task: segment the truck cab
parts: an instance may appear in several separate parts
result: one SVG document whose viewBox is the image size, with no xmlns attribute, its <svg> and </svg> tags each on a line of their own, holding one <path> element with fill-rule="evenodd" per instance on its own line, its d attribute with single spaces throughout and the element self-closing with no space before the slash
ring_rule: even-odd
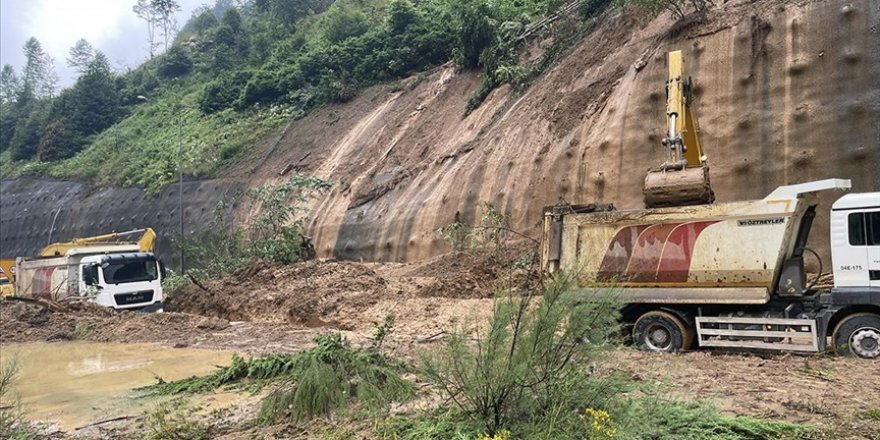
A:
<svg viewBox="0 0 880 440">
<path fill-rule="evenodd" d="M 831 212 L 831 246 L 835 287 L 839 289 L 856 289 L 869 292 L 873 291 L 875 295 L 880 295 L 880 192 L 871 193 L 846 194 L 833 204 Z"/>
<path fill-rule="evenodd" d="M 142 308 L 148 311 L 161 311 L 163 298 L 161 282 L 165 275 L 164 265 L 151 253 L 134 252 L 128 253 L 93 255 L 82 258 L 79 265 L 79 291 L 93 295 L 97 304 L 118 309 Z"/>
</svg>

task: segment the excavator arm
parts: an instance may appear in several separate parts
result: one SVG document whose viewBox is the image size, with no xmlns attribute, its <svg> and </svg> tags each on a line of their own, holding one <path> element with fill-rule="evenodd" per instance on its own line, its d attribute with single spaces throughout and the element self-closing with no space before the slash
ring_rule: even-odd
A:
<svg viewBox="0 0 880 440">
<path fill-rule="evenodd" d="M 668 54 L 667 106 L 666 111 L 667 133 L 662 142 L 666 160 L 658 168 L 650 170 L 646 178 L 644 189 L 645 203 L 647 208 L 706 204 L 714 202 L 714 193 L 709 182 L 709 169 L 701 145 L 695 107 L 693 103 L 691 78 L 685 75 L 682 51 L 673 51 Z"/>
<path fill-rule="evenodd" d="M 151 228 L 145 228 L 116 233 L 112 233 L 89 237 L 81 238 L 77 238 L 67 242 L 53 243 L 43 248 L 37 255 L 44 257 L 65 255 L 70 249 L 92 246 L 100 246 L 126 244 L 137 244 L 141 252 L 153 252 L 156 235 L 155 231 Z"/>
</svg>

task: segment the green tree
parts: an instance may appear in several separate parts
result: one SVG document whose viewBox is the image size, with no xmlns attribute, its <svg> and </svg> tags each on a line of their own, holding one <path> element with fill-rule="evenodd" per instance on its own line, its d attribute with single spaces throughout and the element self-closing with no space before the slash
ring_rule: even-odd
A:
<svg viewBox="0 0 880 440">
<path fill-rule="evenodd" d="M 334 6 L 329 9 L 325 14 L 324 36 L 326 40 L 332 43 L 339 43 L 349 38 L 361 35 L 369 30 L 369 24 L 367 16 L 363 13 L 353 8 L 340 7 Z"/>
<path fill-rule="evenodd" d="M 242 64 L 248 57 L 248 36 L 243 28 L 242 19 L 237 9 L 233 7 L 226 10 L 214 38 L 216 46 L 213 51 L 213 56 L 212 69 L 216 71 L 237 67 Z"/>
<path fill-rule="evenodd" d="M 48 69 L 46 62 L 48 55 L 43 51 L 43 47 L 36 38 L 30 37 L 24 44 L 24 54 L 25 60 L 24 69 L 20 94 L 19 101 L 27 101 L 31 97 L 36 96 L 40 91 Z"/>
<path fill-rule="evenodd" d="M 73 129 L 82 136 L 87 136 L 98 133 L 114 124 L 119 116 L 119 100 L 115 81 L 108 61 L 105 55 L 99 51 L 75 85 L 71 108 L 72 112 L 69 116 Z"/>
<path fill-rule="evenodd" d="M 77 71 L 77 73 L 81 74 L 88 68 L 95 56 L 95 51 L 91 44 L 86 39 L 79 39 L 69 51 L 69 56 L 67 59 L 67 65 Z"/>
<path fill-rule="evenodd" d="M 473 69 L 479 67 L 481 54 L 492 45 L 495 37 L 493 11 L 483 0 L 464 0 L 459 7 L 454 9 L 457 26 L 456 32 L 457 36 L 457 45 L 455 51 L 456 62 L 465 69 Z"/>
<path fill-rule="evenodd" d="M 169 79 L 179 77 L 185 75 L 191 71 L 193 66 L 192 60 L 187 52 L 180 44 L 171 47 L 165 54 L 160 61 L 158 68 L 158 72 L 160 76 Z"/>
<path fill-rule="evenodd" d="M 19 92 L 20 86 L 19 79 L 13 66 L 5 64 L 0 72 L 0 102 L 10 103 L 14 103 Z"/>
<path fill-rule="evenodd" d="M 158 20 L 158 24 L 162 29 L 162 34 L 164 41 L 164 48 L 167 53 L 169 46 L 169 42 L 173 41 L 173 33 L 175 32 L 176 22 L 174 14 L 182 9 L 176 0 L 151 0 L 150 4 Z"/>
<path fill-rule="evenodd" d="M 19 101 L 18 117 L 13 135 L 10 141 L 10 148 L 13 160 L 24 160 L 32 158 L 36 155 L 39 142 L 48 121 L 48 103 L 44 101 L 31 100 L 23 104 Z"/>
<path fill-rule="evenodd" d="M 156 31 L 159 21 L 159 17 L 157 12 L 153 6 L 151 0 L 137 0 L 136 4 L 132 7 L 132 11 L 141 19 L 146 23 L 148 34 L 148 49 L 151 60 L 154 56 L 157 45 L 156 40 Z"/>
</svg>

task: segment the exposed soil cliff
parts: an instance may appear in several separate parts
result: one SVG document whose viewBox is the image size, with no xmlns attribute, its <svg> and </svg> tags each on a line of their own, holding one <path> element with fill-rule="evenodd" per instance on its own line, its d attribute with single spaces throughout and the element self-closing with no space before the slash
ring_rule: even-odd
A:
<svg viewBox="0 0 880 440">
<path fill-rule="evenodd" d="M 396 87 L 378 86 L 366 91 L 347 104 L 322 108 L 293 123 L 276 144 L 277 133 L 248 155 L 249 159 L 208 185 L 207 196 L 189 208 L 187 225 L 204 225 L 218 194 L 231 194 L 228 188 L 283 180 L 282 172 L 303 172 L 334 181 L 334 190 L 315 202 L 310 232 L 321 256 L 380 261 L 420 260 L 449 250 L 435 229 L 453 221 L 457 212 L 466 223 L 475 220 L 477 202 L 488 201 L 511 216 L 514 229 L 537 238 L 542 207 L 559 201 L 612 203 L 619 208 L 642 207 L 641 189 L 647 169 L 661 162 L 660 142 L 664 129 L 665 54 L 668 50 L 683 49 L 689 75 L 693 75 L 705 151 L 711 166 L 711 179 L 719 202 L 760 198 L 779 185 L 832 177 L 852 178 L 854 191 L 880 190 L 880 3 L 876 0 L 835 1 L 775 0 L 756 2 L 736 0 L 714 6 L 704 21 L 675 22 L 668 13 L 653 18 L 633 11 L 607 11 L 592 32 L 521 94 L 501 86 L 472 115 L 461 117 L 468 98 L 480 83 L 477 72 L 457 72 L 451 64 L 408 79 Z M 92 192 L 81 190 L 66 207 L 48 195 L 53 183 L 7 181 L 2 185 L 2 256 L 10 258 L 35 251 L 46 242 L 43 230 L 56 223 L 52 239 L 66 239 L 79 234 L 149 225 L 160 229 L 160 254 L 168 260 L 167 237 L 173 234 L 175 188 L 169 188 L 153 204 L 140 193 L 122 192 L 113 216 L 98 208 L 110 189 Z M 810 245 L 827 260 L 827 210 L 820 208 Z M 238 219 L 246 221 L 252 213 L 239 206 Z M 138 224 L 138 218 L 155 218 L 160 224 Z M 822 200 L 826 209 L 837 194 L 828 194 Z M 197 192 L 201 186 L 193 182 L 186 187 Z"/>
<path fill-rule="evenodd" d="M 572 202 L 612 202 L 619 208 L 642 207 L 641 189 L 647 169 L 661 161 L 659 146 L 664 130 L 665 55 L 668 50 L 683 49 L 689 73 L 695 78 L 702 136 L 719 202 L 763 197 L 778 185 L 831 177 L 851 178 L 855 191 L 880 189 L 880 9 L 876 0 L 845 3 L 833 1 L 733 1 L 716 7 L 702 23 L 674 23 L 668 13 L 654 19 L 631 13 L 604 15 L 596 30 L 520 96 L 506 87 L 496 90 L 477 111 L 463 118 L 464 103 L 480 81 L 474 73 L 457 73 L 452 65 L 431 71 L 423 81 L 413 77 L 399 92 L 378 86 L 345 105 L 323 109 L 297 122 L 252 176 L 253 181 L 273 180 L 289 166 L 336 182 L 333 192 L 316 203 L 312 232 L 322 255 L 334 254 L 343 258 L 390 261 L 422 259 L 447 249 L 435 229 L 451 222 L 458 211 L 466 222 L 474 219 L 476 202 L 489 201 L 512 216 L 513 227 L 536 237 L 541 208 L 563 199 Z M 825 234 L 814 233 L 811 246 L 827 251 Z M 817 232 L 827 229 L 827 210 L 817 218 Z"/>
</svg>

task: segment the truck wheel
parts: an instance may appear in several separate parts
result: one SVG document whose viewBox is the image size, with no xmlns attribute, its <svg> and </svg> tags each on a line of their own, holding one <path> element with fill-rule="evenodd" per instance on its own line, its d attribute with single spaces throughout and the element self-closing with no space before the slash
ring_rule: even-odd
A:
<svg viewBox="0 0 880 440">
<path fill-rule="evenodd" d="M 633 330 L 633 340 L 638 347 L 644 350 L 658 352 L 674 352 L 690 348 L 694 339 L 694 330 L 685 325 L 680 318 L 670 313 L 662 311 L 652 311 L 644 314 L 636 321 Z"/>
<path fill-rule="evenodd" d="M 836 327 L 832 335 L 834 350 L 838 355 L 853 356 L 869 359 L 880 359 L 880 315 L 869 313 L 858 313 L 845 318 Z"/>
</svg>

